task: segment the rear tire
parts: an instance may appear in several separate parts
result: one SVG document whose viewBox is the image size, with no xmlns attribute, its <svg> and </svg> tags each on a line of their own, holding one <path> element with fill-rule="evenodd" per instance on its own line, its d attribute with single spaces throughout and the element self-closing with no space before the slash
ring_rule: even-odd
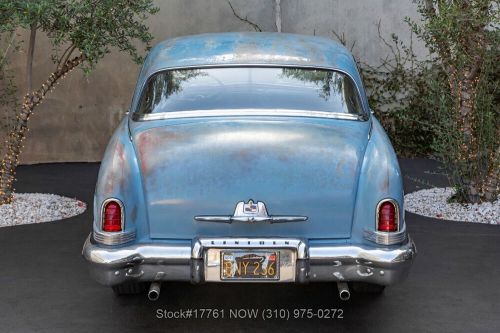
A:
<svg viewBox="0 0 500 333">
<path fill-rule="evenodd" d="M 351 286 L 354 292 L 362 294 L 367 294 L 378 295 L 382 294 L 385 289 L 385 285 L 380 285 L 362 282 L 353 282 Z"/>
<path fill-rule="evenodd" d="M 146 284 L 144 283 L 132 282 L 128 282 L 118 285 L 112 286 L 113 292 L 114 290 L 115 295 L 119 296 L 130 295 L 136 295 L 142 293 L 146 291 Z"/>
</svg>

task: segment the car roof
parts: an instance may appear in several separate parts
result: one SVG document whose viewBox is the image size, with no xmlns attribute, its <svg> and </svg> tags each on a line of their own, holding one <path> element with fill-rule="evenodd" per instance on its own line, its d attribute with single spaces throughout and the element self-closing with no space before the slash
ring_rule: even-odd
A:
<svg viewBox="0 0 500 333">
<path fill-rule="evenodd" d="M 300 66 L 327 67 L 350 71 L 353 60 L 348 50 L 340 44 L 330 39 L 314 36 L 280 33 L 237 32 L 239 33 L 218 33 L 184 36 L 166 40 L 156 45 L 150 52 L 145 63 L 145 71 L 150 74 L 162 69 L 176 67 L 214 65 L 270 64 Z"/>
<path fill-rule="evenodd" d="M 361 94 L 364 95 L 360 77 L 354 60 L 351 54 L 343 45 L 330 39 L 321 37 L 286 33 L 252 32 L 233 32 L 229 33 L 214 33 L 184 36 L 166 40 L 153 47 L 146 58 L 138 79 L 132 108 L 135 108 L 140 92 L 148 78 L 157 72 L 174 68 L 214 66 L 258 65 L 326 68 L 341 71 L 351 76 L 360 89 Z"/>
</svg>

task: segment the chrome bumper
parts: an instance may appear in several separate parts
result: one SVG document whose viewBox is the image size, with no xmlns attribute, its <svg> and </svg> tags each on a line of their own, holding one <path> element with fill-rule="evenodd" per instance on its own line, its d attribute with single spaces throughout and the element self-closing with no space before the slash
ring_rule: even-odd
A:
<svg viewBox="0 0 500 333">
<path fill-rule="evenodd" d="M 359 281 L 383 285 L 391 285 L 402 281 L 407 275 L 416 251 L 413 241 L 408 237 L 404 243 L 398 246 L 387 247 L 375 245 L 320 245 L 308 246 L 306 241 L 298 239 L 268 238 L 248 238 L 196 239 L 188 246 L 183 244 L 165 243 L 134 244 L 117 248 L 97 244 L 90 234 L 84 245 L 82 254 L 89 263 L 90 271 L 93 278 L 104 285 L 115 285 L 130 281 L 189 281 L 193 283 L 200 283 L 217 280 L 215 272 L 220 271 L 216 261 L 207 266 L 210 261 L 207 257 L 208 250 L 229 248 L 254 249 L 281 249 L 294 253 L 295 262 L 293 262 L 295 275 L 283 277 L 280 282 L 296 282 L 300 283 L 329 281 L 333 282 L 346 281 Z"/>
</svg>

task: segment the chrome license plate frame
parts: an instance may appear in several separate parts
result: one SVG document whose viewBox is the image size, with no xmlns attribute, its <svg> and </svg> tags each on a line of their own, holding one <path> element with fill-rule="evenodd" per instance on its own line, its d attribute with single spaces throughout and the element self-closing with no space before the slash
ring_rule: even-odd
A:
<svg viewBox="0 0 500 333">
<path fill-rule="evenodd" d="M 240 283 L 290 283 L 296 281 L 296 271 L 297 251 L 293 249 L 273 248 L 234 248 L 228 247 L 226 248 L 209 248 L 204 251 L 204 277 L 206 282 Z M 222 253 L 238 252 L 240 251 L 253 253 L 256 252 L 266 252 L 270 253 L 275 252 L 279 255 L 279 278 L 273 279 L 261 279 L 263 278 L 254 279 L 244 278 L 246 279 L 222 278 L 222 262 L 221 257 Z"/>
</svg>

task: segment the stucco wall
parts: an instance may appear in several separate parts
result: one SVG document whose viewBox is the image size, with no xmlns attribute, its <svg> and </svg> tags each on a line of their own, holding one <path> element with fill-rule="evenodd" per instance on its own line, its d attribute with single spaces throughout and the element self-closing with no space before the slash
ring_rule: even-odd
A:
<svg viewBox="0 0 500 333">
<path fill-rule="evenodd" d="M 122 54 L 114 51 L 102 61 L 91 75 L 85 77 L 80 70 L 73 71 L 42 104 L 30 120 L 30 130 L 22 156 L 22 163 L 73 161 L 100 161 L 108 139 L 129 105 L 139 67 Z M 349 43 L 356 41 L 354 53 L 365 61 L 376 64 L 388 51 L 378 37 L 376 25 L 381 20 L 383 34 L 397 33 L 402 39 L 408 39 L 409 31 L 403 20 L 404 16 L 417 17 L 416 9 L 411 0 L 281 0 L 282 31 L 333 37 L 332 30 L 345 34 Z M 251 26 L 237 19 L 233 14 L 226 0 L 166 0 L 157 2 L 161 11 L 148 22 L 155 38 L 154 43 L 170 37 L 196 33 L 253 30 Z M 232 0 L 233 7 L 242 15 L 258 24 L 266 31 L 276 31 L 274 7 L 275 0 Z M 37 41 L 35 53 L 34 74 L 35 86 L 46 78 L 53 66 L 49 57 L 50 45 L 42 35 Z M 17 77 L 24 78 L 24 54 L 12 60 Z M 19 89 L 23 91 L 23 84 L 19 81 Z"/>
</svg>

